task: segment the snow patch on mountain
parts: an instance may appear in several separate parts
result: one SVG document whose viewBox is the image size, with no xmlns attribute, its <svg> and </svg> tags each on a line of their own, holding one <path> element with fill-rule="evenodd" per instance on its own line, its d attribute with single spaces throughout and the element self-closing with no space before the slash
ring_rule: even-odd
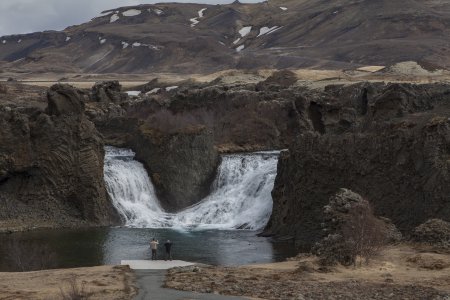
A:
<svg viewBox="0 0 450 300">
<path fill-rule="evenodd" d="M 165 89 L 168 93 L 169 92 L 178 88 L 178 86 L 168 86 L 170 87 L 166 87 Z"/>
<path fill-rule="evenodd" d="M 242 45 L 236 48 L 237 53 L 238 52 L 240 52 L 245 49 L 245 45 Z"/>
<path fill-rule="evenodd" d="M 198 17 L 192 18 L 190 19 L 191 25 L 191 27 L 195 27 L 200 21 L 197 19 L 205 17 L 204 16 L 204 11 L 208 10 L 206 9 L 208 8 L 204 8 L 198 11 Z"/>
<path fill-rule="evenodd" d="M 119 15 L 117 14 L 113 14 L 110 18 L 110 23 L 113 23 L 120 19 Z"/>
<path fill-rule="evenodd" d="M 260 28 L 260 31 L 258 36 L 256 37 L 264 36 L 262 35 L 270 34 L 280 29 L 281 27 L 278 26 L 268 27 L 265 26 L 265 27 Z"/>
<path fill-rule="evenodd" d="M 252 28 L 252 26 L 246 26 L 248 27 L 244 27 L 240 30 L 239 31 L 239 35 L 240 33 L 241 37 L 245 37 L 246 36 L 251 32 Z"/>
<path fill-rule="evenodd" d="M 142 13 L 141 10 L 134 9 L 130 9 L 128 10 L 123 12 L 122 15 L 126 17 L 131 17 L 139 15 Z"/>
</svg>

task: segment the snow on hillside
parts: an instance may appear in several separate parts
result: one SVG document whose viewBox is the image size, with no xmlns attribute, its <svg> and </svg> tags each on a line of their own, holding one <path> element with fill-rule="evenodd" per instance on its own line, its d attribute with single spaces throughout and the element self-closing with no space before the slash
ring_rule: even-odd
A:
<svg viewBox="0 0 450 300">
<path fill-rule="evenodd" d="M 120 19 L 119 15 L 117 14 L 113 14 L 110 19 L 110 23 L 116 22 L 116 21 Z"/>
<path fill-rule="evenodd" d="M 190 19 L 191 25 L 191 27 L 195 27 L 200 21 L 197 19 L 205 17 L 204 16 L 204 11 L 208 10 L 206 9 L 208 8 L 204 8 L 198 11 L 198 17 L 192 18 Z"/>
<path fill-rule="evenodd" d="M 258 37 L 275 32 L 275 31 L 280 29 L 282 27 L 276 26 L 272 26 L 274 27 L 264 27 L 260 28 L 260 32 L 258 36 L 256 37 Z"/>
<path fill-rule="evenodd" d="M 122 14 L 123 16 L 128 17 L 136 16 L 141 14 L 141 10 L 133 9 L 129 9 L 131 10 L 124 11 Z"/>
<path fill-rule="evenodd" d="M 245 37 L 246 36 L 251 32 L 252 26 L 246 26 L 248 27 L 244 27 L 240 30 L 239 31 L 239 35 L 240 33 L 241 37 Z"/>
</svg>

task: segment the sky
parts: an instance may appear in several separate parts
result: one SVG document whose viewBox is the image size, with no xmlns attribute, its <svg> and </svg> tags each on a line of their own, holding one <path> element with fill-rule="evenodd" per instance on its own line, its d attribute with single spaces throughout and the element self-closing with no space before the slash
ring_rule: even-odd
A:
<svg viewBox="0 0 450 300">
<path fill-rule="evenodd" d="M 101 11 L 122 6 L 167 2 L 172 2 L 220 4 L 224 4 L 233 2 L 233 0 L 172 0 L 168 1 L 162 0 L 155 1 L 135 0 L 0 0 L 0 36 L 23 33 L 27 33 L 46 30 L 62 30 L 68 26 L 83 23 L 98 15 Z M 248 3 L 261 2 L 261 0 L 240 0 Z"/>
</svg>

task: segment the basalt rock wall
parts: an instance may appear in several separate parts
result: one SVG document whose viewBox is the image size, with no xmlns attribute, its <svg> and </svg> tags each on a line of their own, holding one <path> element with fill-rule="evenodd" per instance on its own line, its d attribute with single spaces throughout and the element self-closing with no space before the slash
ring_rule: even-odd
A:
<svg viewBox="0 0 450 300">
<path fill-rule="evenodd" d="M 322 93 L 309 95 L 309 118 L 316 131 L 299 135 L 295 142 L 281 156 L 273 195 L 274 201 L 274 212 L 264 233 L 292 237 L 301 245 L 310 245 L 323 236 L 323 209 L 329 198 L 341 188 L 348 188 L 362 195 L 373 205 L 377 215 L 390 218 L 401 231 L 409 235 L 414 227 L 431 218 L 440 218 L 448 221 L 450 217 L 450 91 L 449 85 L 371 84 L 360 84 L 346 87 L 338 86 L 329 87 Z"/>
<path fill-rule="evenodd" d="M 118 218 L 108 198 L 103 179 L 103 165 L 104 153 L 102 140 L 93 123 L 88 120 L 84 114 L 84 104 L 78 91 L 68 86 L 56 85 L 48 91 L 48 106 L 46 111 L 29 109 L 24 111 L 19 108 L 0 107 L 0 222 L 7 227 L 22 226 L 31 227 L 94 225 L 106 225 L 119 222 Z"/>
</svg>

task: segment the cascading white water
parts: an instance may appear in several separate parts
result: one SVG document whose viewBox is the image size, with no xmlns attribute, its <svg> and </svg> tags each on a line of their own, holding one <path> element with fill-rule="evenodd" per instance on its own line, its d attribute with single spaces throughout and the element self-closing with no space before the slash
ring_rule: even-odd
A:
<svg viewBox="0 0 450 300">
<path fill-rule="evenodd" d="M 223 156 L 217 177 L 214 183 L 212 193 L 201 202 L 177 214 L 174 219 L 173 223 L 177 226 L 186 227 L 215 228 L 224 228 L 259 229 L 264 227 L 267 223 L 270 217 L 272 210 L 272 201 L 271 192 L 273 188 L 277 170 L 278 152 L 274 153 L 267 153 L 242 154 L 238 155 L 227 155 Z"/>
<path fill-rule="evenodd" d="M 112 147 L 105 147 L 106 154 L 105 157 L 104 176 L 107 190 L 112 200 L 113 204 L 124 219 L 127 225 L 137 227 L 162 227 L 167 226 L 166 216 L 158 201 L 154 188 L 143 165 L 139 162 L 134 160 L 135 153 L 131 150 Z"/>
<path fill-rule="evenodd" d="M 263 152 L 247 154 L 224 155 L 210 195 L 197 204 L 176 214 L 171 214 L 164 212 L 159 203 L 152 184 L 142 164 L 133 160 L 135 154 L 130 150 L 107 147 L 105 162 L 105 178 L 108 192 L 112 199 L 115 206 L 126 221 L 126 226 L 137 227 L 159 228 L 163 227 L 213 229 L 251 229 L 255 230 L 263 228 L 268 221 L 272 211 L 272 200 L 271 195 L 277 171 L 278 152 Z"/>
</svg>

